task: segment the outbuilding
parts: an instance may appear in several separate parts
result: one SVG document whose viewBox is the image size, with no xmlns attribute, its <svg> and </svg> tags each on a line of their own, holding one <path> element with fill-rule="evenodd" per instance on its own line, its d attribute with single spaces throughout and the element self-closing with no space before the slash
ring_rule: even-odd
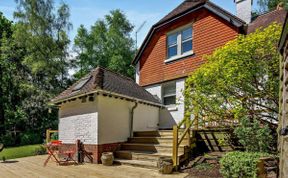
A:
<svg viewBox="0 0 288 178">
<path fill-rule="evenodd" d="M 105 151 L 115 151 L 121 143 L 125 142 L 130 135 L 135 131 L 151 131 L 158 130 L 159 126 L 159 116 L 161 111 L 162 105 L 158 99 L 137 84 L 131 79 L 103 68 L 97 67 L 58 96 L 51 101 L 59 107 L 59 140 L 62 141 L 64 148 L 74 147 L 77 139 L 84 143 L 85 150 L 92 152 L 95 164 L 99 162 L 101 153 Z"/>
</svg>

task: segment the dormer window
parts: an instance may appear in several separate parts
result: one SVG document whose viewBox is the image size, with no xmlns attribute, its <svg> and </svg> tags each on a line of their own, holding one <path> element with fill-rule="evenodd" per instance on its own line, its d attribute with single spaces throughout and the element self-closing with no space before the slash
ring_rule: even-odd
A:
<svg viewBox="0 0 288 178">
<path fill-rule="evenodd" d="M 178 30 L 171 32 L 167 34 L 167 60 L 165 60 L 165 62 L 169 62 L 173 60 L 193 54 L 193 41 L 192 43 L 193 37 L 192 35 L 193 31 L 191 25 L 190 25 L 188 26 L 187 26 Z"/>
</svg>

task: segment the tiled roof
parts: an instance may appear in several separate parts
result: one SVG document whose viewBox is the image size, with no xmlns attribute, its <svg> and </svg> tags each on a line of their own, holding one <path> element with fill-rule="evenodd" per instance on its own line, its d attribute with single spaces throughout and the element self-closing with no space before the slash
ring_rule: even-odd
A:
<svg viewBox="0 0 288 178">
<path fill-rule="evenodd" d="M 159 24 L 176 16 L 177 16 L 182 13 L 188 10 L 189 9 L 193 8 L 206 3 L 208 1 L 206 0 L 186 0 L 183 2 L 173 10 L 164 17 L 158 22 L 156 23 Z"/>
<path fill-rule="evenodd" d="M 57 102 L 81 95 L 90 93 L 97 90 L 102 90 L 107 92 L 111 92 L 122 96 L 126 96 L 130 98 L 134 98 L 157 104 L 161 104 L 158 99 L 157 99 L 143 88 L 137 84 L 131 79 L 122 75 L 100 67 L 93 70 L 87 75 L 79 80 L 52 100 L 53 103 L 57 103 Z M 82 84 L 84 85 L 78 90 L 74 90 Z"/>
<path fill-rule="evenodd" d="M 133 64 L 135 65 L 138 61 L 144 50 L 154 34 L 156 29 L 161 28 L 162 25 L 180 17 L 193 12 L 201 8 L 205 8 L 222 18 L 223 18 L 233 25 L 234 25 L 238 28 L 242 28 L 245 24 L 245 22 L 236 16 L 227 11 L 213 3 L 208 0 L 186 0 L 183 2 L 163 18 L 155 24 L 153 25 L 138 51 L 132 63 Z"/>
<path fill-rule="evenodd" d="M 282 9 L 283 10 L 277 10 L 277 9 L 275 10 L 265 14 L 261 15 L 258 17 L 248 25 L 247 32 L 247 34 L 257 31 L 255 30 L 262 27 L 263 28 L 267 27 L 274 22 L 281 23 L 279 24 L 284 24 L 285 18 L 287 14 L 287 11 Z"/>
</svg>

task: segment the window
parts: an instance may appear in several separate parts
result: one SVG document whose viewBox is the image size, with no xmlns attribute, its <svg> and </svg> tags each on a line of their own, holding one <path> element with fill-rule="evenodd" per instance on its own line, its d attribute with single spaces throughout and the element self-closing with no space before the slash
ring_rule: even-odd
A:
<svg viewBox="0 0 288 178">
<path fill-rule="evenodd" d="M 163 100 L 163 104 L 167 106 L 171 105 L 175 105 L 176 103 L 176 82 L 168 82 L 170 83 L 163 84 L 162 89 Z"/>
<path fill-rule="evenodd" d="M 168 59 L 181 57 L 192 53 L 193 46 L 192 39 L 193 39 L 192 34 L 193 32 L 192 27 L 188 27 L 180 30 L 174 33 L 169 34 L 167 37 L 167 57 Z"/>
<path fill-rule="evenodd" d="M 90 80 L 91 76 L 88 77 L 83 79 L 79 81 L 77 85 L 74 87 L 72 91 L 75 91 L 79 90 Z"/>
</svg>

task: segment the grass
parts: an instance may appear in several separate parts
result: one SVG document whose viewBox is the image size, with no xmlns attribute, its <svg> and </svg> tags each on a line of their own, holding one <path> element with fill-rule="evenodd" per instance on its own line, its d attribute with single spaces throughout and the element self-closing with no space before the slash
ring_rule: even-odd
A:
<svg viewBox="0 0 288 178">
<path fill-rule="evenodd" d="M 4 156 L 6 160 L 9 159 L 21 158 L 22 157 L 32 156 L 36 155 L 36 150 L 41 150 L 43 146 L 41 144 L 37 144 L 35 145 L 29 145 L 16 147 L 4 148 L 5 149 L 1 152 L 0 153 L 0 160 L 2 160 Z"/>
</svg>

